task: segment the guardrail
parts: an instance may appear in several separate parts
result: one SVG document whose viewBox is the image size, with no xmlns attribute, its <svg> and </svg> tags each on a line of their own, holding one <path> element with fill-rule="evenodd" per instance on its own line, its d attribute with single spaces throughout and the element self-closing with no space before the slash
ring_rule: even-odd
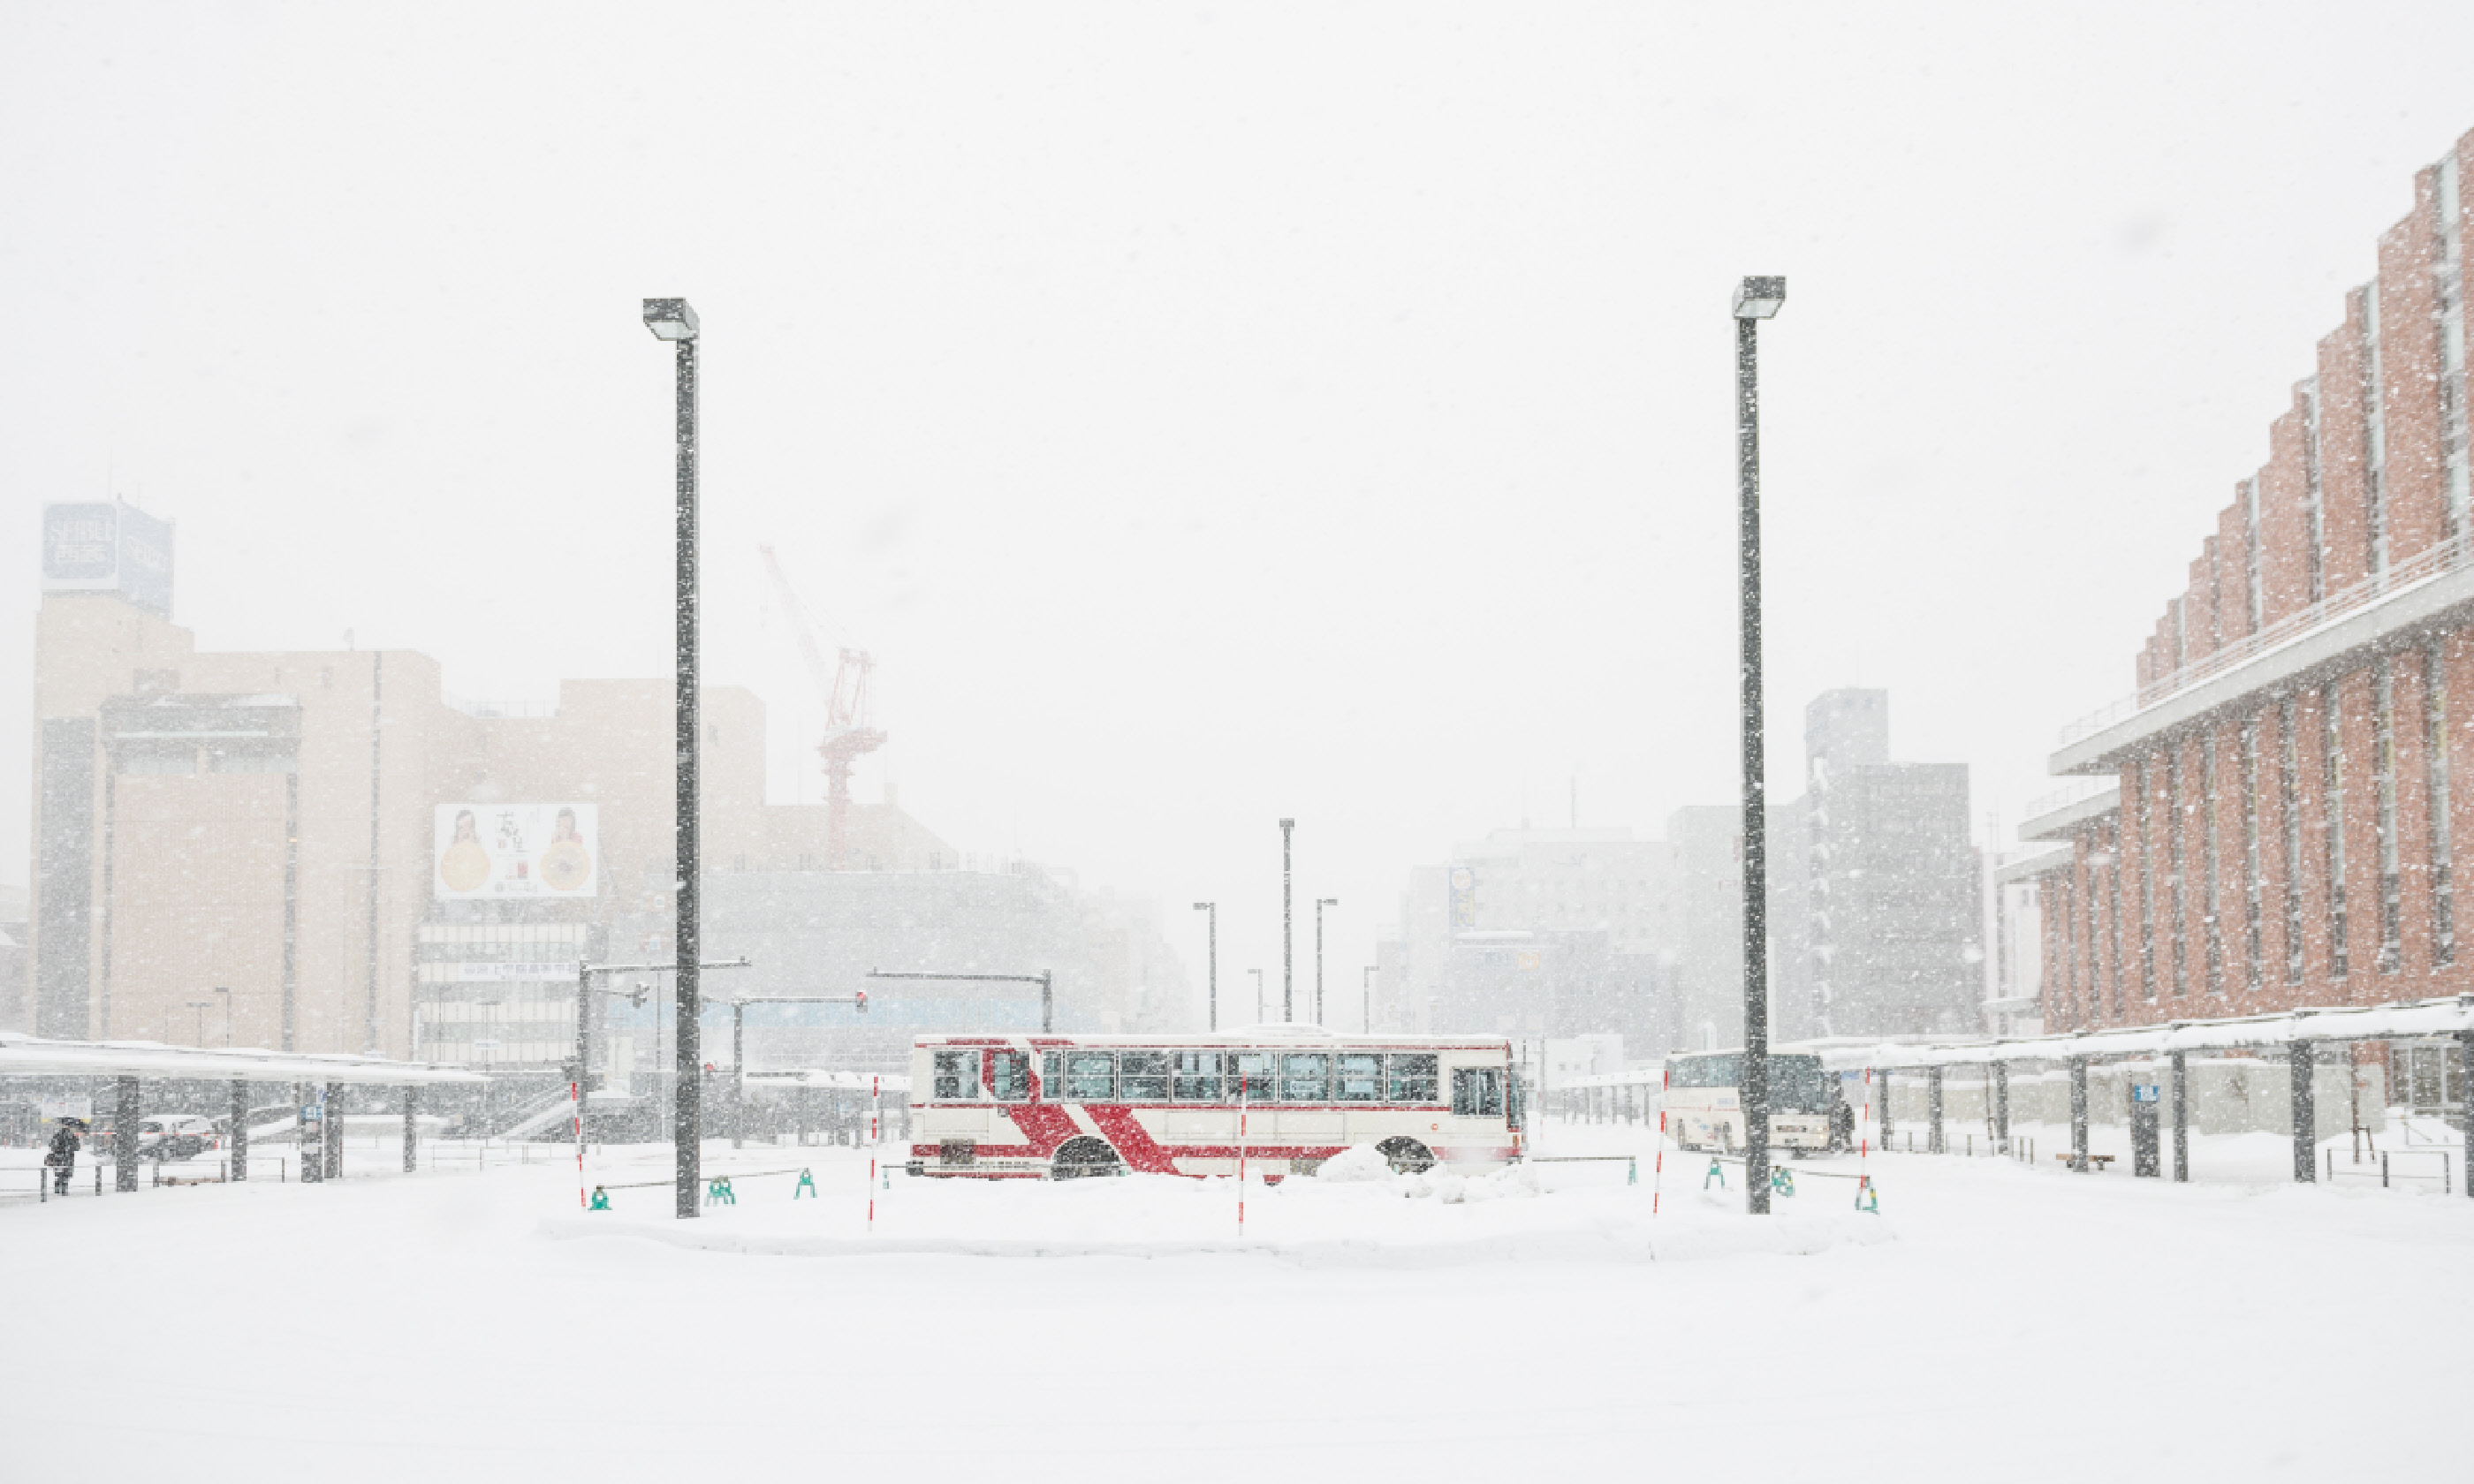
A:
<svg viewBox="0 0 2474 1484">
<path fill-rule="evenodd" d="M 2066 748 L 2143 709 L 2158 704 L 2341 618 L 2464 566 L 2474 555 L 2474 539 L 2462 535 L 2433 546 L 2249 635 L 2226 645 L 2141 687 L 2137 692 L 2062 728 L 2058 745 Z"/>
<path fill-rule="evenodd" d="M 2416 1149 L 2379 1151 L 2378 1180 L 2382 1188 L 2391 1188 L 2391 1180 L 2432 1181 L 2436 1179 L 2440 1183 L 2443 1194 L 2453 1194 L 2453 1165 L 2461 1150 L 2424 1147 Z M 2367 1179 L 2372 1171 L 2349 1165 L 2341 1168 L 2334 1161 L 2335 1149 L 2325 1150 L 2325 1180 L 2333 1185 L 2340 1175 Z M 2438 1160 L 2438 1169 L 2437 1175 L 2412 1170 L 2391 1170 L 2391 1156 L 2400 1160 L 2423 1156 Z"/>
</svg>

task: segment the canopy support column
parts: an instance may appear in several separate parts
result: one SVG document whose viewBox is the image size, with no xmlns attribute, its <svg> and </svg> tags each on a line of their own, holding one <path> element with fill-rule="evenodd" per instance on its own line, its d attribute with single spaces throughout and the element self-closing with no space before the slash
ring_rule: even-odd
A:
<svg viewBox="0 0 2474 1484">
<path fill-rule="evenodd" d="M 2172 1102 L 2173 1181 L 2186 1184 L 2189 1179 L 2189 1131 L 2188 1099 L 2189 1088 L 2187 1052 L 2174 1051 L 2170 1059 Z"/>
<path fill-rule="evenodd" d="M 1946 1153 L 1944 1085 L 1946 1068 L 1937 1065 L 1928 1068 L 1928 1075 L 1929 1130 L 1928 1135 L 1928 1152 L 1935 1154 Z"/>
<path fill-rule="evenodd" d="M 322 1140 L 326 1178 L 331 1180 L 343 1179 L 344 1121 L 342 1113 L 341 1084 L 327 1084 L 325 1091 L 322 1124 Z"/>
<path fill-rule="evenodd" d="M 115 1082 L 116 1097 L 113 1118 L 113 1155 L 115 1162 L 114 1189 L 120 1192 L 134 1192 L 138 1187 L 140 1099 L 138 1078 L 121 1075 Z"/>
<path fill-rule="evenodd" d="M 230 1131 L 227 1141 L 228 1159 L 228 1180 L 234 1182 L 245 1182 L 248 1175 L 249 1132 L 247 1120 L 249 1110 L 248 1084 L 240 1079 L 230 1082 Z"/>
<path fill-rule="evenodd" d="M 1885 1153 L 1890 1148 L 1894 1127 L 1894 1116 L 1892 1109 L 1892 1068 L 1884 1066 L 1879 1069 L 1878 1080 L 1880 1087 L 1880 1143 Z"/>
<path fill-rule="evenodd" d="M 2070 1167 L 2076 1172 L 2086 1172 L 2090 1167 L 2088 1160 L 2089 1123 L 2088 1062 L 2085 1057 L 2074 1057 L 2069 1060 L 2071 1119 L 2072 1123 L 2072 1158 Z"/>
<path fill-rule="evenodd" d="M 420 1099 L 420 1090 L 417 1085 L 406 1085 L 402 1090 L 402 1171 L 407 1174 L 415 1173 L 417 1169 L 417 1115 Z"/>
<path fill-rule="evenodd" d="M 2008 1065 L 2006 1062 L 1994 1062 L 1992 1065 L 1996 1147 L 1997 1153 L 2006 1155 L 2010 1153 L 2010 1109 Z"/>
<path fill-rule="evenodd" d="M 2301 1183 L 2313 1183 L 2316 1181 L 2316 1125 L 2315 1049 L 2312 1041 L 2296 1041 L 2291 1045 L 2290 1062 L 2294 1179 Z"/>
</svg>

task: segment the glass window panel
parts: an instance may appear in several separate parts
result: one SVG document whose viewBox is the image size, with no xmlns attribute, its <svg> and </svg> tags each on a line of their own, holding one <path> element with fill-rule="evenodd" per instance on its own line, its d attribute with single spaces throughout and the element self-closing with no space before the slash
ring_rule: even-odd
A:
<svg viewBox="0 0 2474 1484">
<path fill-rule="evenodd" d="M 1062 1052 L 1051 1050 L 1042 1053 L 1040 1076 L 1042 1097 L 1047 1100 L 1060 1100 L 1063 1096 Z"/>
<path fill-rule="evenodd" d="M 1170 1056 L 1166 1052 L 1130 1051 L 1120 1054 L 1121 1098 L 1128 1102 L 1155 1102 L 1168 1100 L 1170 1095 Z"/>
<path fill-rule="evenodd" d="M 989 1085 L 992 1096 L 1001 1101 L 1023 1101 L 1029 1096 L 1029 1056 L 1025 1053 L 1010 1051 L 998 1051 L 991 1054 L 989 1068 Z"/>
<path fill-rule="evenodd" d="M 1218 1102 L 1224 1096 L 1223 1055 L 1215 1051 L 1191 1051 L 1175 1054 L 1173 1070 L 1173 1095 L 1176 1101 Z"/>
<path fill-rule="evenodd" d="M 1271 1053 L 1243 1052 L 1234 1054 L 1235 1074 L 1227 1090 L 1230 1099 L 1261 1102 L 1273 1100 L 1276 1058 Z"/>
<path fill-rule="evenodd" d="M 1396 1103 L 1431 1104 L 1439 1101 L 1439 1059 L 1434 1054 L 1393 1054 L 1387 1058 L 1388 1100 Z"/>
<path fill-rule="evenodd" d="M 1112 1101 L 1115 1097 L 1115 1056 L 1109 1052 L 1075 1051 L 1066 1054 L 1066 1095 L 1068 1099 L 1079 1101 Z"/>
<path fill-rule="evenodd" d="M 1500 1116 L 1504 1112 L 1501 1070 L 1494 1068 L 1454 1068 L 1452 1075 L 1452 1113 L 1464 1116 Z"/>
<path fill-rule="evenodd" d="M 1322 1053 L 1292 1053 L 1281 1057 L 1281 1101 L 1296 1103 L 1316 1103 L 1329 1101 L 1330 1056 Z"/>
<path fill-rule="evenodd" d="M 933 1098 L 939 1101 L 973 1099 L 978 1095 L 978 1068 L 979 1053 L 976 1049 L 934 1052 L 934 1076 Z"/>
<path fill-rule="evenodd" d="M 1375 1102 L 1383 1099 L 1382 1056 L 1375 1054 L 1344 1054 L 1338 1058 L 1337 1099 L 1344 1102 Z"/>
</svg>

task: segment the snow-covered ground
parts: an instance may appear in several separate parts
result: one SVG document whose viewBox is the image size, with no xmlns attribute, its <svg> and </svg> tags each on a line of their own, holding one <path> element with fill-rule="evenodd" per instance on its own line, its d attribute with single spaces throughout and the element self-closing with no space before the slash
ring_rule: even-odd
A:
<svg viewBox="0 0 2474 1484">
<path fill-rule="evenodd" d="M 572 1166 L 553 1162 L 384 1177 L 385 1150 L 355 1151 L 355 1178 L 322 1187 L 262 1183 L 0 1206 L 0 1242 L 14 1281 L 0 1356 L 0 1477 L 187 1480 L 777 1477 L 1250 1480 L 1302 1465 L 1386 1480 L 1473 1476 L 2084 1479 L 2155 1469 L 2189 1477 L 2457 1475 L 2453 1420 L 2474 1371 L 2458 1340 L 2474 1317 L 2474 1202 L 2356 1186 L 2307 1188 L 2231 1173 L 2249 1147 L 2201 1140 L 2191 1186 L 1998 1160 L 1876 1155 L 1880 1214 L 1855 1213 L 1849 1182 L 1807 1177 L 1768 1223 L 1739 1215 L 1740 1191 L 1702 1190 L 1708 1161 L 1670 1155 L 1655 1221 L 1651 1164 L 1569 1163 L 1480 1182 L 1299 1182 L 1250 1190 L 1241 1242 L 1232 1185 L 1142 1178 L 1059 1184 L 905 1181 L 870 1193 L 854 1151 L 712 1148 L 713 1169 L 813 1168 L 819 1198 L 794 1198 L 792 1176 L 740 1176 L 737 1203 L 678 1223 L 665 1188 L 613 1189 L 614 1211 L 580 1214 Z M 1637 1127 L 1549 1125 L 1547 1154 L 1648 1152 Z M 612 1185 L 664 1178 L 667 1149 L 606 1151 L 593 1177 Z"/>
</svg>

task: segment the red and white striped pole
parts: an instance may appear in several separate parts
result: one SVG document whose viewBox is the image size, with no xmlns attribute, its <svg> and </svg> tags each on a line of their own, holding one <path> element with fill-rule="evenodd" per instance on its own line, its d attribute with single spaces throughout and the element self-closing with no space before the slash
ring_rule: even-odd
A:
<svg viewBox="0 0 2474 1484">
<path fill-rule="evenodd" d="M 1238 1165 L 1238 1234 L 1243 1237 L 1245 1226 L 1245 1205 L 1247 1163 L 1248 1113 L 1248 1093 L 1249 1089 L 1249 1080 L 1241 1074 L 1240 1079 L 1241 1090 Z"/>
<path fill-rule="evenodd" d="M 584 1145 L 581 1134 L 579 1083 L 570 1081 L 571 1121 L 576 1154 L 580 1209 L 590 1209 L 585 1186 Z"/>
<path fill-rule="evenodd" d="M 1873 1080 L 1873 1068 L 1868 1065 L 1865 1069 L 1862 1123 L 1859 1129 L 1859 1179 L 1857 1199 L 1860 1206 L 1863 1194 L 1869 1189 L 1868 1166 L 1869 1147 L 1869 1136 L 1871 1125 L 1870 1097 Z"/>
<path fill-rule="evenodd" d="M 870 1158 L 868 1163 L 867 1185 L 869 1195 L 867 1206 L 867 1229 L 872 1234 L 878 1161 L 880 1156 L 881 1125 L 881 1074 L 871 1078 L 871 1113 L 869 1128 Z"/>
<path fill-rule="evenodd" d="M 1666 1141 L 1667 1116 L 1667 1092 L 1672 1071 L 1661 1071 L 1661 1097 L 1653 1178 L 1653 1218 L 1659 1213 L 1664 1150 Z"/>
</svg>

